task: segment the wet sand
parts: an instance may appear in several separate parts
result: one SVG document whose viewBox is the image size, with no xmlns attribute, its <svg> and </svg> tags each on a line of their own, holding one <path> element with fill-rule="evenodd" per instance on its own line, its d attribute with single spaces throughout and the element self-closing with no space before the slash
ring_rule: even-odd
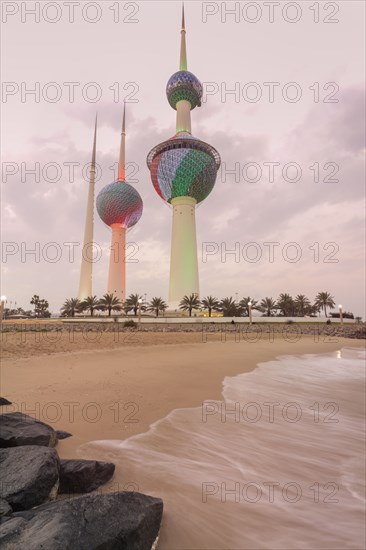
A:
<svg viewBox="0 0 366 550">
<path fill-rule="evenodd" d="M 309 336 L 302 336 L 298 341 L 290 343 L 279 336 L 271 342 L 266 334 L 257 342 L 252 341 L 249 334 L 245 340 L 236 341 L 232 335 L 222 342 L 220 334 L 207 334 L 207 342 L 202 342 L 202 333 L 141 333 L 129 335 L 123 344 L 114 341 L 114 334 L 107 333 L 96 343 L 85 342 L 82 335 L 76 333 L 74 343 L 67 340 L 53 344 L 47 339 L 36 343 L 34 333 L 22 343 L 16 342 L 17 335 L 8 334 L 3 345 L 3 358 L 1 373 L 1 394 L 13 402 L 12 406 L 3 407 L 3 411 L 20 410 L 50 424 L 55 428 L 71 432 L 73 437 L 59 442 L 58 451 L 61 457 L 75 458 L 77 448 L 86 442 L 98 440 L 123 440 L 133 435 L 146 432 L 151 424 L 164 417 L 174 409 L 200 406 L 204 400 L 221 400 L 223 378 L 251 371 L 260 362 L 268 361 L 282 355 L 318 354 L 331 352 L 346 346 L 364 347 L 364 341 L 320 336 L 319 341 Z"/>
</svg>

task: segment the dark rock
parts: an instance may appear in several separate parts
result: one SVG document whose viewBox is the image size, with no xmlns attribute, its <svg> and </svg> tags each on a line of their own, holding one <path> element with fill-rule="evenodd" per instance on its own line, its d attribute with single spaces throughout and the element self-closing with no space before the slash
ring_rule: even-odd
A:
<svg viewBox="0 0 366 550">
<path fill-rule="evenodd" d="M 5 449 L 0 449 L 0 465 L 2 480 L 0 487 L 0 497 L 8 502 L 15 511 L 28 509 L 41 504 L 48 500 L 56 497 L 59 483 L 59 459 L 55 450 L 46 447 L 36 446 L 25 446 Z"/>
<path fill-rule="evenodd" d="M 2 518 L 3 520 L 5 519 L 6 521 L 5 523 L 1 523 L 0 530 L 0 548 L 11 548 L 11 545 L 6 545 L 10 540 L 16 536 L 20 535 L 22 528 L 28 524 L 24 518 Z"/>
<path fill-rule="evenodd" d="M 12 513 L 12 509 L 11 507 L 5 499 L 0 498 L 0 517 L 7 516 L 11 514 Z"/>
<path fill-rule="evenodd" d="M 0 398 L 0 406 L 8 405 L 13 404 L 10 401 L 5 398 L 1 397 Z"/>
<path fill-rule="evenodd" d="M 85 495 L 69 499 L 55 501 L 26 512 L 20 512 L 13 515 L 12 519 L 0 526 L 0 545 L 3 550 L 40 550 L 63 550 L 67 549 L 88 550 L 151 550 L 158 536 L 163 510 L 163 503 L 161 499 L 133 492 L 121 492 L 117 493 Z"/>
<path fill-rule="evenodd" d="M 112 463 L 102 462 L 91 460 L 62 460 L 60 462 L 60 483 L 59 492 L 71 494 L 76 493 L 87 493 L 96 489 L 111 479 L 115 470 L 115 465 Z"/>
<path fill-rule="evenodd" d="M 58 440 L 62 440 L 70 437 L 73 435 L 70 433 L 65 431 L 57 430 L 56 432 L 56 436 Z"/>
<path fill-rule="evenodd" d="M 19 412 L 0 415 L 0 448 L 21 446 L 28 445 L 39 445 L 53 447 L 56 443 L 56 433 L 53 428 L 42 422 Z"/>
</svg>

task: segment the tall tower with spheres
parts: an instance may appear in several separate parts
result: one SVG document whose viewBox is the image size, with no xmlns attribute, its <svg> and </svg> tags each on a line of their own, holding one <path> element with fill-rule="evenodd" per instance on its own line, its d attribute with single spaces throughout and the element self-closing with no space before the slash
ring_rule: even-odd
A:
<svg viewBox="0 0 366 550">
<path fill-rule="evenodd" d="M 126 176 L 125 163 L 125 152 L 126 132 L 125 117 L 126 109 L 124 105 L 119 161 L 118 176 L 117 181 L 103 187 L 97 197 L 96 204 L 97 210 L 100 217 L 105 224 L 110 227 L 112 231 L 111 240 L 111 250 L 109 266 L 108 283 L 107 292 L 114 295 L 123 303 L 126 299 L 126 261 L 125 257 L 126 241 L 126 232 L 138 222 L 142 214 L 143 208 L 143 203 L 139 193 L 136 189 L 125 181 Z"/>
<path fill-rule="evenodd" d="M 186 37 L 184 10 L 183 5 L 179 71 L 173 74 L 167 83 L 166 92 L 169 104 L 176 112 L 176 132 L 174 136 L 154 147 L 147 156 L 147 164 L 150 170 L 152 182 L 156 191 L 163 200 L 172 206 L 173 214 L 169 291 L 169 309 L 176 310 L 183 296 L 194 294 L 199 295 L 199 284 L 195 214 L 197 204 L 201 203 L 211 192 L 215 184 L 217 174 L 221 161 L 219 153 L 210 145 L 193 136 L 191 129 L 191 110 L 201 106 L 202 92 L 202 85 L 196 76 L 187 70 Z"/>
</svg>

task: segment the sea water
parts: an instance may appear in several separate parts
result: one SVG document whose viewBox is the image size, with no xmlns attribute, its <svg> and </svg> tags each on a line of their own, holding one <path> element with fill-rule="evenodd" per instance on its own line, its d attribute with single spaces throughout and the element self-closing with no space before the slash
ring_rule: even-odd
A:
<svg viewBox="0 0 366 550">
<path fill-rule="evenodd" d="M 273 550 L 314 549 L 364 549 L 365 475 L 364 455 L 365 433 L 365 352 L 359 349 L 345 348 L 335 353 L 323 355 L 285 356 L 260 364 L 251 372 L 223 379 L 223 401 L 205 401 L 201 407 L 175 410 L 151 426 L 148 432 L 131 437 L 124 441 L 100 441 L 79 447 L 79 456 L 110 460 L 118 465 L 114 482 L 120 489 L 137 490 L 164 499 L 164 515 L 158 548 L 162 550 L 187 549 L 269 549 Z"/>
</svg>

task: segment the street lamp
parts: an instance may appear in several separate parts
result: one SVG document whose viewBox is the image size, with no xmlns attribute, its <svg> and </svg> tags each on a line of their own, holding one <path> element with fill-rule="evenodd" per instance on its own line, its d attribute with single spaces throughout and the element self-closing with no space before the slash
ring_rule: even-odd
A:
<svg viewBox="0 0 366 550">
<path fill-rule="evenodd" d="M 252 323 L 252 303 L 250 302 L 248 302 L 249 316 L 249 320 L 251 326 Z"/>
<path fill-rule="evenodd" d="M 4 311 L 4 306 L 7 300 L 6 301 L 6 296 L 1 296 L 0 309 L 0 321 L 4 320 L 3 319 Z"/>
<path fill-rule="evenodd" d="M 343 318 L 342 305 L 339 305 L 338 307 L 340 316 L 340 321 L 342 325 L 343 323 Z"/>
<path fill-rule="evenodd" d="M 138 312 L 138 321 L 140 327 L 141 324 L 141 310 L 142 300 L 140 297 L 138 300 L 139 309 Z"/>
</svg>

